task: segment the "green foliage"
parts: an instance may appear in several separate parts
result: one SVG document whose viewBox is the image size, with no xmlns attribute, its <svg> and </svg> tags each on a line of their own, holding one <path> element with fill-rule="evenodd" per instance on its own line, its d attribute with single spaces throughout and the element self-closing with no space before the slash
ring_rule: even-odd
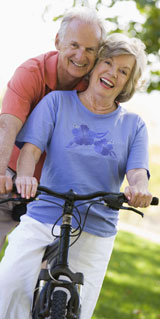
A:
<svg viewBox="0 0 160 319">
<path fill-rule="evenodd" d="M 139 237 L 129 233 L 120 231 L 116 239 L 114 249 L 106 276 L 103 285 L 101 292 L 94 314 L 93 319 L 150 319 L 156 319 L 160 318 L 159 300 L 160 288 L 160 282 L 159 251 L 160 245 L 152 243 Z"/>
<path fill-rule="evenodd" d="M 143 25 L 142 32 L 141 32 L 137 34 L 142 40 L 145 43 L 146 47 L 148 53 L 157 53 L 160 47 L 160 14 L 159 9 L 153 6 L 146 8 L 146 13 L 147 17 L 145 22 Z"/>
<path fill-rule="evenodd" d="M 54 23 L 55 22 L 60 19 L 63 18 L 63 15 L 60 15 L 53 18 Z"/>
<path fill-rule="evenodd" d="M 150 82 L 150 83 L 147 89 L 148 93 L 149 93 L 154 90 L 160 90 L 160 79 L 159 81 L 160 77 L 160 72 L 158 71 L 151 71 L 151 77 L 154 76 L 155 76 L 155 79 L 157 80 L 151 81 Z"/>
</svg>

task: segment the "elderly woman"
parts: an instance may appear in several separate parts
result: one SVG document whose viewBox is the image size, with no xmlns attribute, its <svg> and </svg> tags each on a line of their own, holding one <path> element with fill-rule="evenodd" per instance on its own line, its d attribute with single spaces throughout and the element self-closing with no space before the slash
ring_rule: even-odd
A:
<svg viewBox="0 0 160 319">
<path fill-rule="evenodd" d="M 89 85 L 86 91 L 79 93 L 75 91 L 55 91 L 48 94 L 34 110 L 16 140 L 24 143 L 19 160 L 17 170 L 18 174 L 16 182 L 18 192 L 24 197 L 34 196 L 37 188 L 37 182 L 33 175 L 35 165 L 45 149 L 47 154 L 40 183 L 43 185 L 61 192 L 67 191 L 72 188 L 75 192 L 83 194 L 100 190 L 118 192 L 126 174 L 128 185 L 125 189 L 125 195 L 133 207 L 146 207 L 150 204 L 152 197 L 148 190 L 148 142 L 146 126 L 142 119 L 138 115 L 128 112 L 118 103 L 128 101 L 135 91 L 143 71 L 146 61 L 143 44 L 138 39 L 130 38 L 120 34 L 110 35 L 99 52 L 96 65 L 90 75 Z M 52 226 L 61 214 L 61 209 L 47 202 L 39 201 L 28 204 L 27 214 L 22 217 L 20 225 L 16 228 L 10 236 L 8 248 L 0 266 L 0 280 L 1 284 L 0 301 L 0 319 L 31 319 L 31 308 L 34 288 L 37 280 L 45 248 L 53 239 L 51 233 Z M 102 206 L 96 206 L 91 207 L 82 235 L 76 243 L 70 248 L 70 265 L 73 270 L 84 272 L 85 282 L 82 299 L 82 319 L 87 319 L 91 318 L 96 303 L 111 254 L 115 237 L 117 230 L 118 212 Z M 83 206 L 81 213 L 83 221 L 87 207 Z"/>
</svg>

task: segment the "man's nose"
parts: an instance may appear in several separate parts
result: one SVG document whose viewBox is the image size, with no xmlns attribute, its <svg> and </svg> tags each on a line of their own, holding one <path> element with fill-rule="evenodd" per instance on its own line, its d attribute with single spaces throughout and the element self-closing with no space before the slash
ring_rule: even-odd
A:
<svg viewBox="0 0 160 319">
<path fill-rule="evenodd" d="M 85 56 L 85 51 L 86 53 L 85 48 L 78 48 L 77 52 L 76 53 L 76 57 L 80 60 L 82 60 Z"/>
</svg>

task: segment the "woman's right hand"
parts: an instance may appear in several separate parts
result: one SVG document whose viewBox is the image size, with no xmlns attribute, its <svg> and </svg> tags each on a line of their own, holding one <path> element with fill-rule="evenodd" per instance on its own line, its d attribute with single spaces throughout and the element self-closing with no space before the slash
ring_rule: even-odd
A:
<svg viewBox="0 0 160 319">
<path fill-rule="evenodd" d="M 15 183 L 17 188 L 17 192 L 22 195 L 20 196 L 23 198 L 29 199 L 30 197 L 34 197 L 36 194 L 37 189 L 38 185 L 38 182 L 36 178 L 35 177 L 25 176 L 17 176 Z"/>
</svg>

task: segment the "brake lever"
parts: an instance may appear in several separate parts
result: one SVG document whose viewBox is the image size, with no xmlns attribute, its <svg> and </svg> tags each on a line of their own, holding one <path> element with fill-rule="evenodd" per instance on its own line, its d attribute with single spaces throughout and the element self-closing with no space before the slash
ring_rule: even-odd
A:
<svg viewBox="0 0 160 319">
<path fill-rule="evenodd" d="M 144 217 L 144 213 L 143 213 L 140 211 L 132 207 L 127 207 L 122 205 L 120 208 L 120 209 L 133 211 L 134 212 L 140 215 L 141 215 L 142 219 Z"/>
<path fill-rule="evenodd" d="M 114 195 L 109 196 L 107 196 L 107 200 L 105 203 L 105 196 L 100 200 L 104 201 L 104 205 L 114 210 L 120 210 L 120 209 L 133 211 L 134 212 L 140 215 L 141 215 L 142 219 L 144 216 L 144 214 L 140 211 L 132 207 L 129 207 L 123 206 L 124 201 L 126 203 L 128 203 L 128 201 L 125 197 L 123 193 L 120 193 L 115 195 L 116 196 L 116 200 L 118 197 L 118 200 L 115 201 Z"/>
<path fill-rule="evenodd" d="M 107 199 L 105 202 L 105 196 L 100 199 L 100 200 L 104 201 L 104 205 L 112 209 L 117 210 L 121 209 L 123 203 L 126 202 L 127 202 L 127 201 L 123 193 L 121 193 L 117 194 L 107 195 Z"/>
</svg>

